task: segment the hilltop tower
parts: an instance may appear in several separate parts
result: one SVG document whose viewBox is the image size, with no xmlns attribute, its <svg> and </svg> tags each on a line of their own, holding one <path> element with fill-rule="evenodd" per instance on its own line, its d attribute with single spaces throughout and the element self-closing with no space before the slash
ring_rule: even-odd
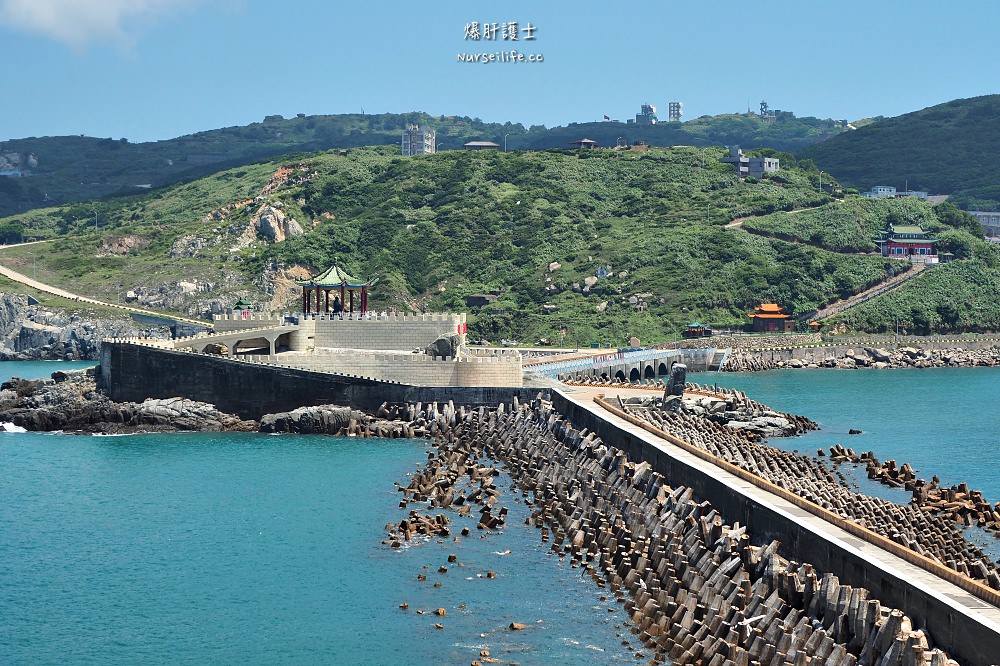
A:
<svg viewBox="0 0 1000 666">
<path fill-rule="evenodd" d="M 646 102 L 641 107 L 641 112 L 635 116 L 635 124 L 657 124 L 656 107 Z"/>
</svg>

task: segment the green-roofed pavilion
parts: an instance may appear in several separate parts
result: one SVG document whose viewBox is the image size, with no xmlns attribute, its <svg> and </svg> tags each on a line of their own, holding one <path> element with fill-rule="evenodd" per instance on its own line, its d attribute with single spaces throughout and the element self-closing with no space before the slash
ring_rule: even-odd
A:
<svg viewBox="0 0 1000 666">
<path fill-rule="evenodd" d="M 694 321 L 686 326 L 682 334 L 684 338 L 694 338 L 709 337 L 713 334 L 710 326 L 701 323 L 697 321 Z"/>
<path fill-rule="evenodd" d="M 359 280 L 349 275 L 338 266 L 334 265 L 317 275 L 307 280 L 296 280 L 296 284 L 302 287 L 303 293 L 302 300 L 304 313 L 309 313 L 313 311 L 313 293 L 315 293 L 315 312 L 320 313 L 325 312 L 340 313 L 346 311 L 352 314 L 355 312 L 355 293 L 359 295 L 360 314 L 368 312 L 368 288 L 375 283 L 376 279 Z M 330 298 L 330 292 L 339 290 L 339 296 L 335 296 L 331 305 Z"/>
</svg>

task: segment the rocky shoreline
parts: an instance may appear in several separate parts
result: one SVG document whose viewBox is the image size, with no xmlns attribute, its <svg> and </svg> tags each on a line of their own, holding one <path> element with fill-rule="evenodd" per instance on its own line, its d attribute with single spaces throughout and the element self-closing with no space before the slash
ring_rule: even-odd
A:
<svg viewBox="0 0 1000 666">
<path fill-rule="evenodd" d="M 735 350 L 729 354 L 721 370 L 725 372 L 748 372 L 787 368 L 793 369 L 812 368 L 853 369 L 870 368 L 874 369 L 952 367 L 992 367 L 1000 365 L 1000 347 L 979 350 L 949 349 L 923 349 L 908 347 L 892 350 L 873 347 L 863 347 L 848 350 L 840 356 L 825 356 L 824 348 L 818 347 L 813 354 L 814 359 L 775 359 L 771 350 Z"/>
<path fill-rule="evenodd" d="M 80 312 L 65 312 L 49 309 L 35 303 L 28 296 L 12 293 L 0 293 L 0 361 L 64 360 L 73 361 L 99 359 L 101 342 L 104 338 L 119 337 L 142 337 L 161 338 L 170 336 L 170 329 L 166 327 L 144 327 L 125 315 L 115 320 L 98 316 L 81 304 Z"/>
<path fill-rule="evenodd" d="M 430 435 L 427 416 L 412 408 L 402 416 L 397 409 L 391 414 L 385 405 L 379 410 L 380 416 L 372 416 L 360 411 L 336 405 L 302 407 L 293 411 L 266 415 L 260 421 L 246 420 L 220 411 L 210 404 L 183 398 L 149 399 L 141 403 L 111 401 L 101 390 L 98 381 L 100 367 L 83 370 L 54 372 L 49 379 L 27 380 L 16 377 L 0 385 L 0 420 L 26 430 L 88 434 L 125 434 L 145 432 L 175 432 L 182 431 L 322 434 L 364 437 L 412 438 Z M 413 414 L 405 421 L 399 417 Z"/>
</svg>

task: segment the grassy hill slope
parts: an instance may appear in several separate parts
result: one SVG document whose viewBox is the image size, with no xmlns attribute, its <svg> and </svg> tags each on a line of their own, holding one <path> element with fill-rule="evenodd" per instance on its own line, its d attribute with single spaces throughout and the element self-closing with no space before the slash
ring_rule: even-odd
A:
<svg viewBox="0 0 1000 666">
<path fill-rule="evenodd" d="M 969 209 L 983 208 L 990 210 L 1000 205 L 1000 186 L 995 175 L 1000 169 L 1000 126 L 995 122 L 1000 113 L 1000 94 L 957 100 L 893 118 L 882 120 L 798 151 L 798 157 L 811 159 L 824 170 L 834 174 L 843 184 L 866 191 L 877 184 L 951 195 L 951 201 Z"/>
<path fill-rule="evenodd" d="M 616 151 L 449 152 L 411 158 L 399 158 L 393 146 L 299 155 L 264 161 L 152 192 L 98 202 L 98 228 L 84 213 L 92 204 L 38 210 L 1 221 L 22 223 L 29 235 L 51 237 L 52 243 L 5 250 L 0 260 L 76 292 L 115 301 L 133 291 L 142 304 L 204 315 L 230 306 L 240 295 L 276 308 L 298 309 L 298 294 L 289 280 L 337 263 L 356 276 L 379 276 L 370 304 L 376 309 L 470 311 L 470 334 L 492 340 L 557 338 L 560 327 L 568 329 L 568 343 L 624 344 L 634 334 L 647 343 L 671 339 L 684 324 L 696 319 L 719 326 L 742 325 L 753 306 L 773 299 L 798 314 L 863 289 L 906 265 L 871 254 L 848 254 L 842 248 L 763 236 L 723 225 L 737 218 L 782 214 L 789 218 L 814 217 L 819 225 L 836 209 L 858 204 L 837 202 L 818 188 L 818 172 L 787 167 L 770 179 L 739 181 L 729 165 L 717 162 L 725 150 L 686 148 Z M 253 226 L 261 213 L 278 210 L 306 231 L 277 244 L 261 238 Z M 465 297 L 492 292 L 498 299 L 482 308 L 468 308 Z M 912 217 L 911 202 L 887 202 L 902 219 Z"/>
<path fill-rule="evenodd" d="M 0 216 L 16 214 L 34 208 L 132 193 L 147 185 L 155 187 L 191 180 L 268 157 L 290 153 L 399 143 L 406 124 L 419 124 L 436 130 L 440 150 L 456 150 L 469 140 L 490 140 L 513 149 L 569 148 L 569 142 L 587 136 L 606 146 L 614 146 L 619 137 L 628 144 L 638 141 L 660 146 L 683 144 L 765 146 L 790 152 L 843 131 L 835 121 L 785 115 L 772 122 L 763 122 L 755 115 L 726 115 L 700 118 L 683 123 L 662 123 L 655 126 L 605 122 L 555 127 L 533 126 L 528 129 L 517 123 L 485 123 L 478 119 L 413 112 L 398 114 L 352 114 L 294 117 L 268 116 L 263 122 L 202 132 L 163 141 L 134 144 L 124 139 L 81 137 L 41 137 L 3 142 L 0 153 L 15 153 L 25 161 L 33 154 L 38 163 L 25 178 L 0 177 Z"/>
</svg>

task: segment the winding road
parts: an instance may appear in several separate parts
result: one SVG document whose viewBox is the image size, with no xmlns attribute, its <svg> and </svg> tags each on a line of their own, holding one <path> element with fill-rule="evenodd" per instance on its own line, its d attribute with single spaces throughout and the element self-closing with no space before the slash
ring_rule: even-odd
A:
<svg viewBox="0 0 1000 666">
<path fill-rule="evenodd" d="M 199 326 L 210 326 L 210 322 L 171 315 L 166 313 L 148 310 L 114 303 L 110 303 L 73 293 L 38 281 L 8 267 L 0 264 L 0 274 L 9 279 L 41 291 L 72 300 L 117 309 L 126 312 L 173 320 Z M 48 243 L 52 241 L 34 241 L 25 243 L 4 246 L 3 249 Z M 0 260 L 3 256 L 0 251 Z"/>
</svg>

